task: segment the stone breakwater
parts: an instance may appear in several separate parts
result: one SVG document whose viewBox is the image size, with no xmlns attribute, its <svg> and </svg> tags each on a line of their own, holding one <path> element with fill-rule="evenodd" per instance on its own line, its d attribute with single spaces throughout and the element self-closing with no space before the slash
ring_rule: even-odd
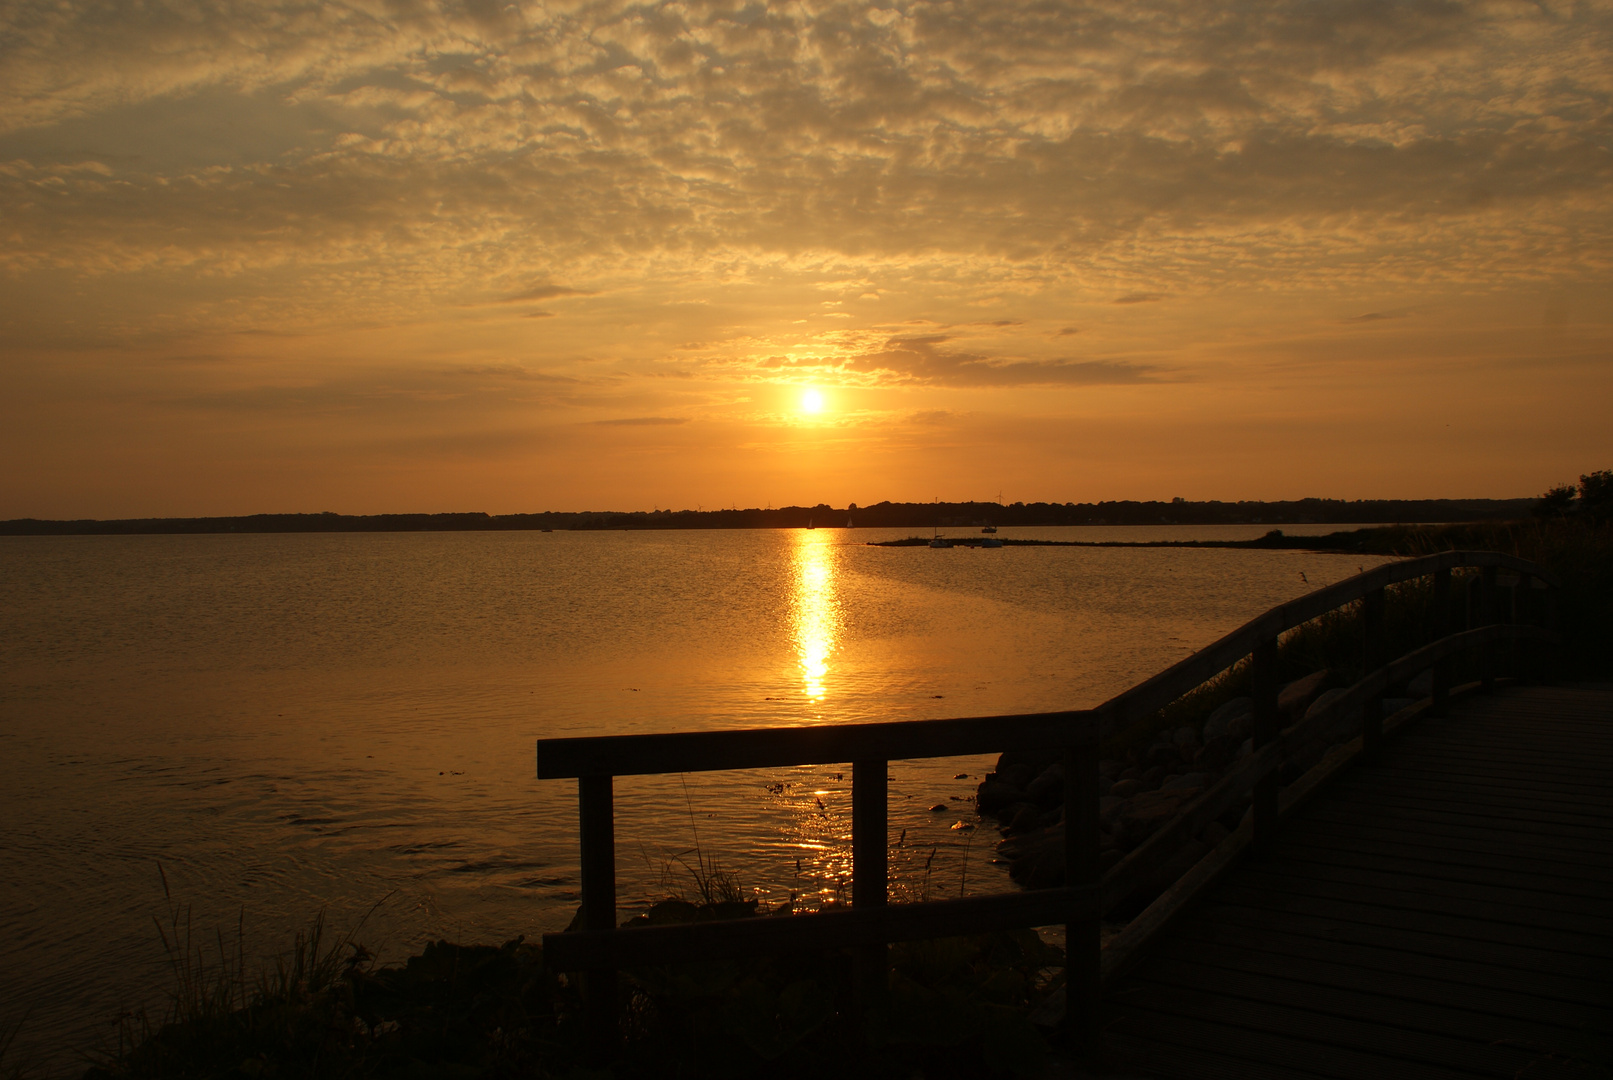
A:
<svg viewBox="0 0 1613 1080">
<path fill-rule="evenodd" d="M 1239 696 L 1223 704 L 1201 722 L 1159 731 L 1150 744 L 1133 747 L 1124 757 L 1100 761 L 1101 869 L 1107 872 L 1252 751 L 1252 700 Z M 1005 838 L 996 849 L 1015 882 L 1027 888 L 1053 887 L 1064 883 L 1064 770 L 1061 751 L 1005 752 L 979 786 L 976 800 L 981 815 L 996 819 Z M 1120 911 L 1139 910 L 1190 868 L 1240 823 L 1249 806 L 1247 797 L 1194 836 L 1123 904 Z M 1285 685 L 1279 697 L 1280 722 L 1284 727 L 1330 704 L 1344 689 L 1328 687 L 1332 673 L 1322 669 Z M 1288 785 L 1319 761 L 1328 748 L 1319 746 L 1309 755 L 1285 764 L 1279 782 Z M 1405 699 L 1387 699 L 1384 706 L 1388 713 L 1408 703 Z"/>
</svg>

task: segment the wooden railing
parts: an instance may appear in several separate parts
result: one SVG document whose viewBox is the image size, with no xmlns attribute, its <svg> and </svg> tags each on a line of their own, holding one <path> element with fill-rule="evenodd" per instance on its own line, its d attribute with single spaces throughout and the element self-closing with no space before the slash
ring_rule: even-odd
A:
<svg viewBox="0 0 1613 1080">
<path fill-rule="evenodd" d="M 1477 650 L 1486 685 L 1492 681 L 1500 642 L 1549 638 L 1550 606 L 1529 603 L 1531 579 L 1555 588 L 1557 579 L 1533 563 L 1494 552 L 1448 552 L 1380 566 L 1272 609 L 1193 655 L 1092 710 L 890 723 L 538 740 L 538 778 L 577 778 L 581 829 L 581 930 L 542 936 L 546 964 L 557 971 L 581 971 L 594 1036 L 608 1042 L 614 1015 L 616 970 L 622 967 L 828 947 L 860 947 L 865 985 L 875 994 L 884 981 L 884 947 L 889 942 L 1063 923 L 1066 933 L 1069 1014 L 1081 1025 L 1091 1024 L 1103 978 L 1100 917 L 1158 871 L 1186 840 L 1252 793 L 1253 843 L 1269 846 L 1278 826 L 1279 772 L 1286 761 L 1314 746 L 1352 737 L 1358 715 L 1364 753 L 1376 754 L 1382 738 L 1382 699 L 1387 689 L 1433 668 L 1432 712 L 1442 714 L 1450 690 L 1452 661 L 1460 652 Z M 852 762 L 852 908 L 815 914 L 617 928 L 612 777 Z M 1064 750 L 1065 887 L 888 906 L 888 761 L 1048 748 Z M 1169 704 L 1248 657 L 1252 665 L 1253 752 L 1107 873 L 1100 874 L 1099 747 L 1107 737 Z M 1356 601 L 1362 604 L 1368 674 L 1328 705 L 1285 730 L 1279 729 L 1277 647 L 1280 634 Z M 1385 588 L 1424 576 L 1433 577 L 1435 640 L 1390 663 L 1384 653 Z M 1478 567 L 1478 603 L 1467 620 L 1474 628 L 1455 631 L 1450 600 L 1452 570 Z M 1518 575 L 1509 622 L 1497 622 L 1497 573 L 1503 569 Z"/>
</svg>

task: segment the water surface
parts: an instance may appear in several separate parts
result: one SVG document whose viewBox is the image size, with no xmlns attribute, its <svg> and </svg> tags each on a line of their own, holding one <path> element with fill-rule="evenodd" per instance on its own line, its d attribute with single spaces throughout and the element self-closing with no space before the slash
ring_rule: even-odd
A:
<svg viewBox="0 0 1613 1080">
<path fill-rule="evenodd" d="M 361 938 L 394 958 L 437 936 L 488 942 L 564 927 L 577 903 L 575 781 L 536 781 L 532 749 L 538 737 L 994 714 L 1093 706 L 1277 603 L 1382 561 L 1315 553 L 1201 549 L 885 549 L 865 545 L 907 530 L 327 534 L 0 538 L 0 1024 L 32 1004 L 22 1042 L 60 1065 L 60 1047 L 94 1044 L 120 1009 L 159 1006 L 165 981 L 153 918 L 166 912 L 158 865 L 199 928 L 244 925 L 248 953 L 276 950 L 320 909 L 345 928 L 371 910 Z M 618 875 L 624 910 L 692 885 L 686 866 L 713 860 L 763 901 L 808 903 L 849 892 L 849 767 L 618 779 Z M 892 764 L 893 893 L 906 899 L 1009 888 L 967 801 L 990 758 Z M 1000 535 L 1092 539 L 1244 538 L 1266 531 L 1256 527 L 1004 529 Z"/>
</svg>

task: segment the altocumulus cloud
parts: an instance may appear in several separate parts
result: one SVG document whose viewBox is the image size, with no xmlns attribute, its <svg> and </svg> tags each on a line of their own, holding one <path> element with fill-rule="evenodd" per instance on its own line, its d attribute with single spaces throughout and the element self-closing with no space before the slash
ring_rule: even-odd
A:
<svg viewBox="0 0 1613 1080">
<path fill-rule="evenodd" d="M 162 5 L 20 0 L 0 15 L 0 196 L 10 230 L 0 265 L 105 274 L 161 268 L 235 277 L 295 269 L 307 303 L 525 300 L 577 296 L 586 284 L 653 274 L 668 281 L 828 255 L 878 268 L 919 259 L 950 274 L 1009 264 L 1027 281 L 1136 280 L 1126 303 L 1189 273 L 1257 281 L 1370 273 L 1494 280 L 1526 256 L 1534 272 L 1613 250 L 1604 202 L 1613 172 L 1606 141 L 1610 5 L 1321 4 L 1308 0 L 1213 5 L 1171 0 L 1053 4 L 978 0 L 953 4 L 399 4 L 173 0 Z M 239 124 L 257 136 L 210 150 L 212 133 Z M 1259 259 L 1226 257 L 1249 246 L 1258 237 Z M 179 102 L 188 122 L 163 126 Z"/>
</svg>

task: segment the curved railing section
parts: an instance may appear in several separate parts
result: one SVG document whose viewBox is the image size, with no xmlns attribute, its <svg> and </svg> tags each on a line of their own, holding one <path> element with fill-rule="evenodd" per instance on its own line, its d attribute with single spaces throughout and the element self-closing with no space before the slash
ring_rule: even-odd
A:
<svg viewBox="0 0 1613 1080">
<path fill-rule="evenodd" d="M 1561 582 L 1535 563 L 1495 552 L 1453 551 L 1388 563 L 1273 608 L 1216 642 L 1093 709 L 1036 714 L 851 725 L 551 739 L 537 743 L 537 777 L 578 779 L 581 856 L 580 930 L 543 936 L 544 960 L 554 970 L 582 970 L 595 1037 L 609 1040 L 617 968 L 799 949 L 862 947 L 865 984 L 883 986 L 883 948 L 889 942 L 1028 926 L 1066 924 L 1068 989 L 1075 1016 L 1090 1019 L 1102 979 L 1165 915 L 1150 907 L 1107 958 L 1100 944 L 1101 916 L 1161 869 L 1191 836 L 1247 798 L 1252 812 L 1227 849 L 1270 844 L 1282 814 L 1278 779 L 1284 764 L 1318 746 L 1360 737 L 1361 753 L 1375 754 L 1383 738 L 1382 698 L 1387 690 L 1432 667 L 1434 688 L 1424 708 L 1441 715 L 1451 690 L 1452 661 L 1461 653 L 1477 653 L 1485 685 L 1492 683 L 1499 643 L 1552 639 L 1550 593 Z M 649 927 L 617 928 L 612 777 L 622 775 L 762 768 L 845 762 L 852 763 L 853 890 L 850 910 Z M 1051 748 L 1064 750 L 1065 886 L 982 897 L 887 906 L 887 764 L 894 760 Z M 1100 874 L 1099 749 L 1103 741 L 1247 660 L 1251 661 L 1253 752 L 1105 874 Z M 1356 602 L 1362 605 L 1367 675 L 1329 703 L 1284 730 L 1279 719 L 1278 642 L 1282 634 Z M 1384 656 L 1383 620 L 1388 586 L 1431 576 L 1435 608 L 1433 641 L 1397 659 Z M 1475 627 L 1457 630 L 1450 604 L 1452 570 L 1479 569 Z M 1498 573 L 1518 575 L 1509 619 L 1499 621 Z M 1534 581 L 1544 586 L 1545 604 L 1518 599 L 1534 596 Z"/>
</svg>

